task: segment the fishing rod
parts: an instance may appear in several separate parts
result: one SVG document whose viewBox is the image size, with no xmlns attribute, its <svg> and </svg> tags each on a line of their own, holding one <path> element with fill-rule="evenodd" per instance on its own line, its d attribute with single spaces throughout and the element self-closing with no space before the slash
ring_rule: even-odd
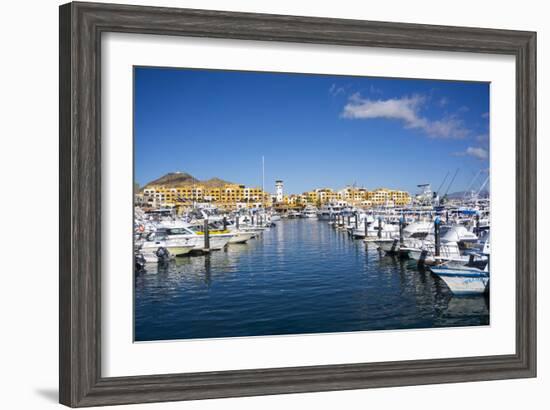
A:
<svg viewBox="0 0 550 410">
<path fill-rule="evenodd" d="M 450 189 L 460 169 L 461 168 L 457 168 L 452 179 L 449 184 L 445 193 L 444 196 L 447 196 L 448 192 Z"/>
<path fill-rule="evenodd" d="M 436 192 L 438 194 L 441 190 L 445 183 L 449 175 L 450 171 L 448 171 L 445 177 Z"/>
</svg>

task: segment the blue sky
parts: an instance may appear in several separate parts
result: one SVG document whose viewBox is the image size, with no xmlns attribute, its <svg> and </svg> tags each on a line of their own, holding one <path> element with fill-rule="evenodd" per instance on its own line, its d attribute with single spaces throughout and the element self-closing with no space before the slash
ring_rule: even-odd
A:
<svg viewBox="0 0 550 410">
<path fill-rule="evenodd" d="M 262 186 L 261 157 L 265 157 L 266 190 L 274 192 L 274 180 L 283 179 L 286 193 L 298 193 L 318 187 L 340 188 L 353 183 L 372 189 L 379 187 L 417 191 L 416 184 L 431 183 L 436 190 L 448 172 L 452 175 L 459 170 L 450 192 L 466 189 L 478 171 L 487 172 L 489 165 L 489 84 L 485 83 L 253 72 L 135 67 L 134 136 L 135 181 L 142 185 L 166 173 L 176 171 L 187 172 L 200 179 L 215 177 L 252 186 Z"/>
</svg>

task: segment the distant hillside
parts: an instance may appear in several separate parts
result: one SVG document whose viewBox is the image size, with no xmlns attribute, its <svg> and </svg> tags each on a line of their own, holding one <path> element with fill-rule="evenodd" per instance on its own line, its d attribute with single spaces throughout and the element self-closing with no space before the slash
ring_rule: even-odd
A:
<svg viewBox="0 0 550 410">
<path fill-rule="evenodd" d="M 462 191 L 458 191 L 460 192 L 454 192 L 446 195 L 450 199 L 460 199 L 464 197 L 465 195 L 468 197 L 470 196 L 470 192 Z M 489 191 L 485 190 L 484 190 L 479 193 L 480 198 L 487 198 L 490 196 Z"/>
<path fill-rule="evenodd" d="M 200 184 L 205 185 L 211 187 L 221 187 L 227 184 L 231 184 L 231 182 L 226 181 L 216 177 L 206 180 L 202 181 L 185 172 L 173 172 L 164 175 L 146 184 L 143 188 L 155 185 L 162 185 L 168 187 L 175 187 L 186 186 L 196 184 Z"/>
</svg>

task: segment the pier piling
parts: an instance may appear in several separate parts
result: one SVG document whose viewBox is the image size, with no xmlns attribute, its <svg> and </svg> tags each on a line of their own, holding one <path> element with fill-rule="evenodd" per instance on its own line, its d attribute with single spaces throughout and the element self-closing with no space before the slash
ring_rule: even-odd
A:
<svg viewBox="0 0 550 410">
<path fill-rule="evenodd" d="M 205 219 L 204 222 L 204 251 L 208 252 L 209 250 L 210 252 L 210 235 L 209 230 L 208 219 Z"/>
<path fill-rule="evenodd" d="M 434 227 L 435 247 L 435 255 L 436 257 L 440 256 L 440 221 L 439 217 L 436 217 L 434 221 Z"/>
<path fill-rule="evenodd" d="M 378 231 L 377 235 L 379 239 L 380 238 L 382 237 L 382 218 L 380 217 L 378 217 Z"/>
</svg>

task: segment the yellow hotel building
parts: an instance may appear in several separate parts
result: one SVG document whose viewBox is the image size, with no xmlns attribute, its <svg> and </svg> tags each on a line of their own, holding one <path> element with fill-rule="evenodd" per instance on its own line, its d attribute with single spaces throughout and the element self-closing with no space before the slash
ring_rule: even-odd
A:
<svg viewBox="0 0 550 410">
<path fill-rule="evenodd" d="M 379 188 L 369 192 L 366 188 L 347 187 L 338 191 L 334 191 L 329 188 L 323 188 L 310 191 L 297 195 L 284 195 L 283 203 L 291 205 L 306 204 L 315 204 L 320 205 L 332 202 L 344 202 L 351 205 L 366 206 L 376 206 L 385 205 L 404 206 L 410 204 L 412 199 L 409 193 L 405 191 L 395 190 L 391 190 L 384 188 Z"/>
<path fill-rule="evenodd" d="M 142 206 L 155 208 L 159 207 L 188 206 L 194 202 L 205 203 L 212 203 L 223 208 L 232 209 L 240 207 L 272 206 L 272 198 L 270 194 L 255 187 L 248 187 L 238 184 L 228 184 L 221 187 L 213 187 L 200 184 L 177 187 L 155 186 L 149 186 L 145 188 L 138 194 L 136 203 Z M 308 204 L 320 205 L 332 202 L 339 202 L 351 205 L 367 207 L 385 205 L 403 206 L 410 204 L 412 200 L 410 194 L 404 191 L 381 188 L 370 191 L 364 188 L 347 187 L 337 191 L 327 188 L 321 188 L 299 194 L 284 195 L 281 205 L 296 206 L 304 206 Z"/>
<path fill-rule="evenodd" d="M 259 188 L 252 187 L 236 184 L 228 184 L 222 187 L 211 187 L 200 184 L 177 187 L 153 186 L 148 186 L 142 190 L 142 203 L 146 206 L 156 207 L 161 206 L 184 206 L 193 202 L 209 202 L 214 203 L 223 207 L 235 207 L 237 203 L 245 203 L 252 207 L 262 203 L 268 205 L 271 201 L 270 194 L 264 192 Z"/>
</svg>

